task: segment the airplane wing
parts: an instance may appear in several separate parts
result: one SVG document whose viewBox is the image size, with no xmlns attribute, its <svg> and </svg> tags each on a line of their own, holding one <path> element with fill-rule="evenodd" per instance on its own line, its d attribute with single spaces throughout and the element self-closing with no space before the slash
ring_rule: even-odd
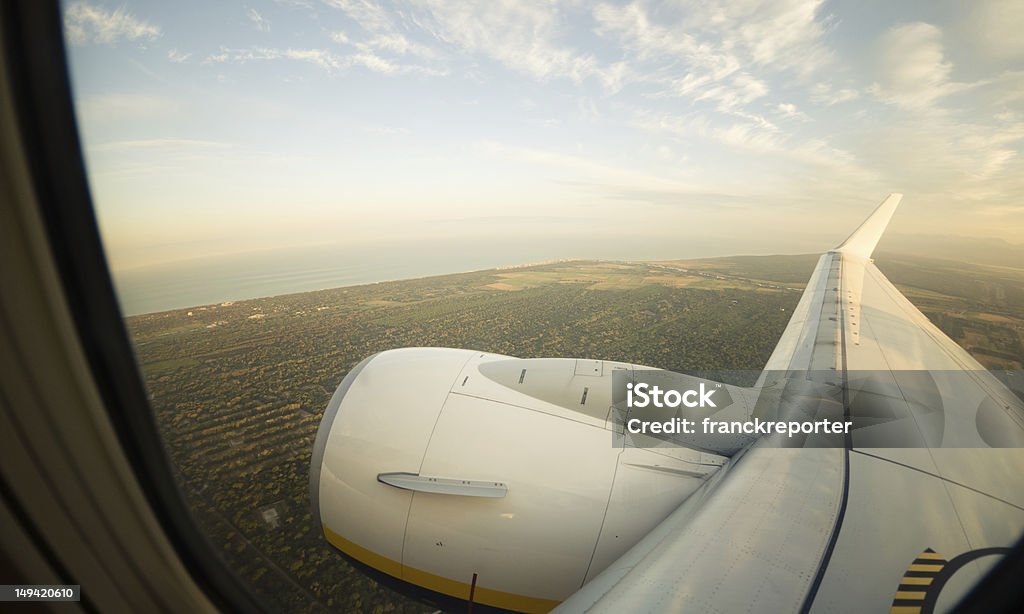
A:
<svg viewBox="0 0 1024 614">
<path fill-rule="evenodd" d="M 929 612 L 950 609 L 1024 532 L 1024 405 L 1018 396 L 930 322 L 885 277 L 869 258 L 902 196 L 894 193 L 842 244 L 822 256 L 757 386 L 764 394 L 781 389 L 819 390 L 809 413 L 844 416 L 853 426 L 842 447 L 780 448 L 763 439 L 739 453 L 639 543 L 563 603 L 556 611 L 723 611 Z"/>
</svg>

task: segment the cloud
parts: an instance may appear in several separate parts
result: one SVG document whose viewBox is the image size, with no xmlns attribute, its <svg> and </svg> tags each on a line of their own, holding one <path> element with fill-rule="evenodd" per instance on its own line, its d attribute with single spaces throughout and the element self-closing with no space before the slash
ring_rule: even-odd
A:
<svg viewBox="0 0 1024 614">
<path fill-rule="evenodd" d="M 884 101 L 906 109 L 923 110 L 932 106 L 941 98 L 976 85 L 951 82 L 952 63 L 945 59 L 942 30 L 932 24 L 916 22 L 891 28 L 881 38 L 878 45 L 877 56 L 879 81 L 871 86 L 871 92 Z"/>
<path fill-rule="evenodd" d="M 383 74 L 420 74 L 430 76 L 444 76 L 445 72 L 424 66 L 399 64 L 368 51 L 360 51 L 354 54 L 340 55 L 324 49 L 310 48 L 306 49 L 284 48 L 253 47 L 245 49 L 222 48 L 219 53 L 209 55 L 203 63 L 245 63 L 255 61 L 288 60 L 309 63 L 331 73 L 342 71 L 356 67 L 360 67 Z"/>
<path fill-rule="evenodd" d="M 992 103 L 997 108 L 1019 108 L 1019 103 L 1024 100 L 1024 71 L 1005 71 L 986 83 L 983 93 Z"/>
<path fill-rule="evenodd" d="M 806 121 L 810 119 L 806 114 L 801 111 L 793 103 L 779 103 L 776 108 L 776 112 L 780 115 L 786 118 L 795 119 Z"/>
<path fill-rule="evenodd" d="M 253 24 L 256 29 L 261 32 L 270 32 L 271 26 L 271 22 L 257 11 L 254 9 L 250 8 L 246 11 L 246 15 Z"/>
<path fill-rule="evenodd" d="M 192 53 L 184 53 L 175 48 L 168 51 L 168 59 L 173 63 L 183 63 L 187 61 L 192 57 Z"/>
<path fill-rule="evenodd" d="M 566 35 L 563 30 L 564 18 L 561 6 L 556 3 L 499 3 L 484 1 L 454 3 L 440 0 L 419 0 L 416 4 L 417 12 L 413 19 L 419 26 L 441 42 L 465 53 L 483 55 L 513 70 L 541 80 L 564 79 L 579 83 L 592 76 L 611 89 L 621 82 L 623 68 L 602 65 L 593 55 L 578 52 L 559 41 Z"/>
<path fill-rule="evenodd" d="M 593 77 L 608 90 L 618 90 L 624 78 L 624 65 L 603 65 L 590 54 L 582 53 L 558 42 L 565 35 L 562 5 L 556 2 L 499 3 L 481 0 L 457 3 L 435 0 L 415 0 L 401 11 L 388 12 L 380 5 L 363 0 L 325 0 L 326 4 L 340 10 L 363 30 L 364 37 L 349 31 L 332 33 L 334 42 L 352 45 L 363 51 L 399 56 L 415 56 L 427 60 L 436 60 L 443 56 L 441 48 L 465 56 L 484 56 L 513 70 L 541 80 L 567 79 L 577 84 Z M 435 44 L 410 39 L 407 32 L 416 32 Z"/>
<path fill-rule="evenodd" d="M 400 34 L 390 34 L 375 37 L 368 42 L 369 46 L 379 49 L 389 51 L 401 55 L 414 55 L 426 58 L 431 58 L 436 57 L 436 52 L 432 49 L 424 45 L 410 41 L 404 36 Z"/>
<path fill-rule="evenodd" d="M 878 80 L 867 90 L 878 99 L 905 112 L 876 133 L 870 143 L 876 165 L 890 176 L 899 179 L 908 191 L 947 201 L 1002 201 L 1015 198 L 1021 188 L 1019 178 L 1024 171 L 1019 154 L 1024 137 L 1024 122 L 1014 110 L 1020 98 L 1021 73 L 1010 71 L 988 77 L 976 69 L 963 72 L 975 76 L 974 82 L 953 81 L 954 65 L 945 55 L 943 30 L 923 21 L 894 26 L 882 36 L 877 46 Z"/>
<path fill-rule="evenodd" d="M 769 90 L 767 83 L 753 77 L 746 72 L 734 75 L 727 81 L 710 86 L 693 93 L 693 98 L 698 101 L 708 100 L 717 102 L 719 111 L 729 112 L 742 107 L 768 94 Z"/>
<path fill-rule="evenodd" d="M 362 41 L 354 41 L 345 32 L 332 32 L 330 36 L 335 43 L 350 45 L 365 51 L 385 52 L 394 55 L 411 55 L 426 59 L 436 59 L 440 54 L 430 47 L 408 39 L 403 35 L 396 33 L 378 35 Z"/>
<path fill-rule="evenodd" d="M 363 37 L 349 29 L 332 34 L 333 41 L 381 54 L 414 55 L 432 60 L 441 55 L 439 48 L 465 56 L 483 56 L 540 81 L 563 79 L 579 85 L 591 80 L 613 95 L 632 83 L 656 84 L 655 95 L 681 97 L 712 102 L 728 113 L 769 94 L 768 79 L 758 73 L 791 72 L 803 77 L 834 61 L 823 39 L 830 26 L 830 18 L 820 16 L 822 0 L 753 1 L 727 7 L 695 0 L 684 0 L 680 6 L 654 9 L 639 1 L 624 5 L 601 4 L 593 8 L 575 1 L 521 2 L 414 0 L 400 10 L 389 10 L 380 4 L 363 0 L 325 0 L 326 4 L 340 10 L 363 31 Z M 597 34 L 617 45 L 604 58 L 579 44 L 580 25 L 594 20 Z M 439 44 L 411 40 L 410 33 L 422 34 Z"/>
<path fill-rule="evenodd" d="M 800 173 L 802 167 L 813 169 L 827 169 L 835 173 L 833 179 L 854 182 L 872 181 L 878 175 L 863 165 L 855 154 L 835 146 L 820 137 L 798 138 L 788 135 L 773 124 L 756 115 L 741 117 L 741 121 L 717 122 L 700 113 L 680 116 L 668 113 L 654 113 L 641 111 L 637 113 L 632 122 L 633 126 L 657 135 L 669 135 L 684 144 L 691 143 L 696 138 L 717 142 L 731 149 L 766 158 L 786 160 L 790 171 Z"/>
<path fill-rule="evenodd" d="M 831 106 L 847 102 L 858 99 L 861 93 L 858 90 L 850 88 L 842 88 L 837 90 L 824 83 L 819 83 L 814 85 L 811 89 L 810 99 L 814 102 L 826 106 Z"/>
<path fill-rule="evenodd" d="M 221 48 L 219 53 L 208 56 L 204 62 L 211 63 L 244 63 L 256 61 L 279 60 L 283 59 L 309 63 L 330 72 L 346 68 L 351 65 L 342 58 L 322 49 L 269 48 L 265 47 L 254 47 L 246 49 L 237 49 Z"/>
<path fill-rule="evenodd" d="M 717 111 L 724 114 L 749 113 L 746 109 L 750 104 L 769 95 L 778 74 L 788 73 L 804 79 L 835 60 L 824 41 L 831 19 L 819 16 L 822 0 L 788 0 L 781 2 L 712 3 L 684 0 L 670 8 L 665 6 L 649 8 L 646 3 L 634 2 L 624 5 L 600 4 L 592 11 L 599 36 L 618 44 L 625 56 L 622 80 L 643 83 L 654 87 L 653 97 L 674 97 L 714 103 Z"/>
<path fill-rule="evenodd" d="M 93 44 L 113 44 L 122 40 L 134 41 L 156 39 L 161 33 L 160 28 L 131 15 L 122 7 L 112 11 L 82 2 L 75 2 L 69 6 L 65 12 L 64 26 L 66 38 L 74 45 Z"/>
<path fill-rule="evenodd" d="M 874 162 L 890 176 L 899 179 L 909 192 L 955 201 L 1015 202 L 1021 186 L 1015 185 L 1024 172 L 1018 152 L 1024 139 L 1024 122 L 1016 121 L 987 125 L 976 122 L 958 120 L 945 115 L 922 114 L 891 125 L 872 138 Z"/>
<path fill-rule="evenodd" d="M 834 59 L 833 54 L 823 42 L 823 38 L 832 21 L 830 17 L 819 19 L 818 14 L 825 0 L 784 0 L 776 1 L 731 3 L 710 3 L 710 17 L 706 25 L 716 28 L 721 34 L 725 48 L 735 47 L 757 64 L 779 70 L 791 70 L 804 75 L 811 73 L 831 63 Z"/>
<path fill-rule="evenodd" d="M 373 71 L 383 73 L 394 73 L 399 71 L 399 66 L 386 59 L 380 57 L 372 53 L 362 52 L 343 58 L 343 62 L 348 64 L 348 66 L 362 66 Z"/>
<path fill-rule="evenodd" d="M 392 31 L 391 20 L 384 8 L 378 4 L 365 0 L 325 0 L 325 4 L 340 10 L 361 27 L 368 32 L 374 34 Z"/>
</svg>

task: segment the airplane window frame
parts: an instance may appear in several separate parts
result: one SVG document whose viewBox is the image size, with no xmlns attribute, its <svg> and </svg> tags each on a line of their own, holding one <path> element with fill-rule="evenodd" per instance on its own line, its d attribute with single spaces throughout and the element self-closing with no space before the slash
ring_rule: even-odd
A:
<svg viewBox="0 0 1024 614">
<path fill-rule="evenodd" d="M 49 244 L 84 353 L 121 446 L 148 503 L 190 576 L 218 608 L 242 611 L 269 611 L 239 578 L 223 563 L 219 553 L 196 526 L 177 486 L 123 320 L 106 261 L 92 205 L 72 101 L 59 2 L 55 0 L 0 3 L 0 27 L 4 28 L 5 58 L 15 58 L 9 64 L 18 123 Z"/>
<path fill-rule="evenodd" d="M 177 486 L 122 317 L 107 264 L 92 205 L 72 101 L 59 2 L 55 0 L 0 3 L 0 27 L 4 28 L 5 57 L 20 59 L 9 66 L 14 86 L 15 108 L 52 255 L 58 267 L 65 297 L 73 315 L 76 331 L 118 439 L 149 504 L 172 545 L 195 582 L 218 607 L 231 610 L 269 611 L 222 560 L 219 554 L 193 522 L 192 515 Z M 1004 559 L 974 587 L 957 607 L 959 611 L 1011 611 L 1024 602 L 1018 582 L 1024 571 L 1024 537 Z"/>
</svg>

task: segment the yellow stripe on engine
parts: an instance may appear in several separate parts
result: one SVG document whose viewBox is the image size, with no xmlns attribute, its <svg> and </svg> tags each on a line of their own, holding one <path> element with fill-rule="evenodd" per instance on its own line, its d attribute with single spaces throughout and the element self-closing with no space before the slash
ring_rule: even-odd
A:
<svg viewBox="0 0 1024 614">
<path fill-rule="evenodd" d="M 890 614 L 920 614 L 922 608 L 918 606 L 893 606 L 890 610 Z"/>
<path fill-rule="evenodd" d="M 933 560 L 944 561 L 941 555 L 935 552 L 930 552 L 926 551 L 917 556 L 918 559 L 924 559 Z"/>
<path fill-rule="evenodd" d="M 941 571 L 944 565 L 940 564 L 912 564 L 908 567 L 908 571 L 921 572 L 937 572 Z"/>
<path fill-rule="evenodd" d="M 901 600 L 924 600 L 926 593 L 923 591 L 897 591 L 894 599 Z"/>
<path fill-rule="evenodd" d="M 359 561 L 377 570 L 401 579 L 402 565 L 398 563 L 362 547 L 348 540 L 324 526 L 323 530 L 327 541 L 346 554 Z"/>
<path fill-rule="evenodd" d="M 379 555 L 344 538 L 324 525 L 323 530 L 328 542 L 349 556 L 377 570 L 420 587 L 467 601 L 470 593 L 470 584 L 450 579 L 408 566 Z M 510 610 L 539 614 L 548 612 L 558 606 L 561 601 L 525 596 L 486 588 L 477 584 L 474 594 L 474 602 Z"/>
</svg>

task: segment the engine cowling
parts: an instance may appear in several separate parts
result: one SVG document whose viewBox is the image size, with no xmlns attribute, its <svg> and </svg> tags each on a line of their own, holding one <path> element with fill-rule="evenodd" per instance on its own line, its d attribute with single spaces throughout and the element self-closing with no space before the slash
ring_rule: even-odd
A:
<svg viewBox="0 0 1024 614">
<path fill-rule="evenodd" d="M 605 361 L 565 359 L 519 359 L 474 351 L 437 348 L 412 348 L 383 352 L 369 357 L 350 372 L 335 392 L 324 414 L 313 451 L 310 484 L 314 518 L 331 544 L 364 564 L 414 585 L 466 600 L 476 575 L 474 602 L 535 613 L 549 610 L 610 564 L 673 510 L 725 461 L 723 457 L 681 448 L 657 449 L 613 448 L 610 419 L 612 371 L 635 366 Z"/>
</svg>

